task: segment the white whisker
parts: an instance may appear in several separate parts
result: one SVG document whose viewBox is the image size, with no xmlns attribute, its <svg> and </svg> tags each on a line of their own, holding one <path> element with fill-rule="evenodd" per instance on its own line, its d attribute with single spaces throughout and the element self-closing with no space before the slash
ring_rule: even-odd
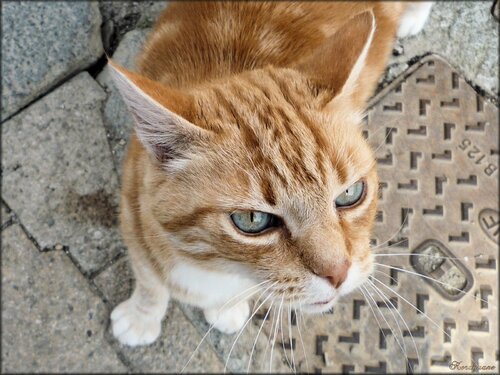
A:
<svg viewBox="0 0 500 375">
<path fill-rule="evenodd" d="M 280 315 L 281 319 L 280 320 L 280 328 L 282 343 L 282 347 L 285 358 L 289 367 L 292 368 L 292 365 L 288 357 L 286 350 L 284 346 L 284 337 L 283 326 L 283 322 L 282 315 Z M 282 302 L 281 302 L 283 305 L 284 296 L 283 294 L 282 298 Z"/>
<path fill-rule="evenodd" d="M 275 323 L 276 323 L 275 319 L 277 311 L 276 307 L 273 311 L 273 314 L 271 320 L 271 326 L 269 335 L 270 335 L 268 340 L 267 341 L 266 347 L 264 352 L 264 356 L 262 360 L 263 365 L 264 363 L 264 361 L 267 355 L 267 352 L 269 348 L 271 345 L 271 339 L 274 328 Z"/>
<path fill-rule="evenodd" d="M 369 166 L 369 168 L 371 168 L 376 165 L 377 161 L 376 154 L 379 149 L 383 146 L 387 138 L 390 136 L 391 132 L 388 132 L 382 141 L 379 145 L 372 153 L 374 157 L 373 159 L 374 159 Z M 383 130 L 385 128 L 384 126 Z M 372 148 L 373 150 L 373 147 Z"/>
<path fill-rule="evenodd" d="M 391 241 L 393 239 L 399 234 L 407 223 L 407 222 L 409 215 L 406 215 L 403 220 L 403 221 L 394 234 L 387 240 L 371 248 L 373 250 L 372 251 L 380 248 Z M 399 244 L 405 241 L 406 240 L 401 240 L 391 245 L 386 247 L 386 248 L 390 248 Z M 407 206 L 409 206 L 410 200 L 408 196 L 407 202 Z"/>
<path fill-rule="evenodd" d="M 302 321 L 302 316 L 300 321 L 299 320 L 299 314 L 298 316 L 297 311 L 294 307 L 294 309 L 296 320 L 297 328 L 299 335 L 304 356 L 306 363 L 306 367 L 308 374 L 309 372 L 309 368 L 307 356 L 305 349 L 305 347 L 302 336 L 300 328 L 300 322 L 303 322 Z"/>
<path fill-rule="evenodd" d="M 406 356 L 406 351 L 395 333 L 393 329 L 385 317 L 380 308 L 373 297 L 370 293 L 368 289 L 365 288 L 365 290 L 372 301 L 374 305 L 378 310 L 380 315 L 386 324 L 389 328 L 396 342 L 400 348 L 402 353 L 402 354 Z M 402 339 L 402 332 L 401 334 L 401 341 Z"/>
<path fill-rule="evenodd" d="M 272 344 L 270 358 L 269 372 L 272 372 L 272 362 L 274 347 L 277 335 L 278 324 L 281 318 L 281 311 L 283 303 L 284 295 L 283 296 L 280 305 L 277 317 L 278 320 L 277 320 L 274 334 Z"/>
<path fill-rule="evenodd" d="M 415 306 L 401 295 L 377 279 L 373 278 L 374 281 L 376 281 L 386 288 L 388 289 L 395 294 L 412 307 L 417 311 L 419 312 L 425 317 L 434 325 L 444 333 L 451 341 L 451 336 L 446 332 L 433 320 L 426 314 Z"/>
<path fill-rule="evenodd" d="M 272 302 L 264 317 L 257 334 L 251 351 L 249 361 L 247 367 L 247 373 L 249 373 L 249 369 L 250 367 L 251 361 L 256 345 L 259 336 L 265 323 L 270 311 L 271 311 L 274 302 Z"/>
<path fill-rule="evenodd" d="M 224 370 L 224 374 L 226 371 L 227 365 L 228 365 L 231 354 L 234 348 L 236 343 L 241 335 L 243 333 L 244 329 L 252 319 L 256 313 L 260 308 L 273 294 L 273 292 L 271 292 L 263 301 L 257 308 L 255 308 L 253 312 L 242 327 L 239 332 L 233 343 L 231 348 L 228 354 L 228 356 L 225 363 Z M 264 293 L 269 289 L 278 283 L 276 281 L 275 283 L 269 286 L 263 293 Z"/>
<path fill-rule="evenodd" d="M 387 139 L 391 134 L 391 132 L 388 132 L 382 141 L 377 148 L 373 151 L 373 155 L 375 156 L 377 152 L 384 144 Z"/>
<path fill-rule="evenodd" d="M 292 334 L 291 312 L 291 306 L 289 303 L 288 308 L 288 316 L 289 338 L 290 350 L 292 361 L 294 373 L 296 373 L 296 367 L 294 355 L 293 339 Z"/>
<path fill-rule="evenodd" d="M 401 341 L 403 345 L 405 355 L 408 356 L 407 350 L 406 348 L 406 344 L 404 340 L 403 332 L 393 310 L 394 308 L 397 312 L 397 308 L 394 305 L 390 299 L 387 299 L 383 297 L 379 291 L 379 289 L 370 281 L 372 280 L 368 280 L 369 284 L 368 284 L 375 292 L 378 296 L 382 298 L 382 302 L 383 302 L 394 319 L 396 323 L 399 333 L 401 337 Z"/>
<path fill-rule="evenodd" d="M 414 346 L 418 361 L 419 364 L 421 364 L 421 361 L 417 345 L 409 327 L 402 315 L 392 302 L 383 291 L 378 288 L 371 280 L 367 280 L 372 286 L 379 294 L 383 299 L 388 301 L 395 310 L 403 322 L 412 340 Z M 402 337 L 404 336 L 401 332 Z M 404 338 L 403 338 L 403 342 L 404 342 Z"/>
<path fill-rule="evenodd" d="M 380 131 L 385 129 L 385 127 L 381 127 L 379 128 L 373 133 L 367 137 L 367 141 L 368 140 L 372 137 L 379 133 Z M 385 139 L 384 140 L 385 142 Z"/>
<path fill-rule="evenodd" d="M 394 284 L 397 284 L 397 280 L 396 280 L 391 276 L 379 270 L 375 270 L 372 272 L 381 274 L 385 276 L 394 282 Z"/>
<path fill-rule="evenodd" d="M 480 257 L 479 255 L 470 258 L 466 256 L 462 258 L 453 257 L 439 256 L 435 256 L 431 254 L 425 254 L 405 253 L 393 253 L 395 254 L 387 253 L 383 254 L 379 253 L 377 253 L 373 254 L 374 257 L 381 256 L 387 257 L 394 256 L 411 256 L 409 257 L 416 256 L 422 256 L 431 257 L 434 259 L 451 259 L 455 260 L 466 261 L 466 262 L 472 259 Z"/>
<path fill-rule="evenodd" d="M 428 276 L 419 273 L 406 270 L 402 268 L 396 267 L 374 262 L 374 264 L 383 267 L 397 270 L 401 272 L 420 277 L 431 280 L 432 281 L 445 286 L 451 289 L 455 290 L 464 295 L 468 295 L 467 292 L 452 286 L 449 284 L 440 281 Z M 489 302 L 478 297 L 473 295 L 469 295 L 476 299 L 476 298 L 481 301 L 487 303 Z M 496 309 L 496 306 L 492 306 L 492 308 Z"/>
<path fill-rule="evenodd" d="M 218 322 L 220 315 L 219 315 L 216 320 L 209 328 L 196 347 L 186 363 L 183 367 L 181 371 L 181 374 L 189 364 L 201 345 L 212 330 L 217 322 Z M 248 288 L 230 299 L 218 310 L 218 315 L 220 312 L 224 307 L 235 299 L 242 296 L 250 290 L 257 288 L 265 284 L 271 282 L 267 280 Z M 245 297 L 245 298 L 249 298 L 253 295 L 259 291 L 260 290 L 256 290 L 256 291 Z M 240 302 L 245 299 L 243 299 L 238 302 Z"/>
<path fill-rule="evenodd" d="M 369 293 L 365 287 L 366 286 L 361 285 L 360 288 L 360 290 L 368 304 L 369 307 L 382 335 L 383 335 L 386 342 L 388 341 L 384 331 L 382 328 L 380 323 L 370 302 L 371 302 L 369 298 L 368 300 L 367 294 L 369 294 Z"/>
</svg>

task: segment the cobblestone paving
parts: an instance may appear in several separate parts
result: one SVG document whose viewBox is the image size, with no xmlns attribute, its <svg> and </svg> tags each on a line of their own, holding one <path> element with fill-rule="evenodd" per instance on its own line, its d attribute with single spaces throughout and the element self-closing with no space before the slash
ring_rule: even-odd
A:
<svg viewBox="0 0 500 375">
<path fill-rule="evenodd" d="M 122 159 L 133 123 L 105 68 L 104 51 L 125 66 L 134 69 L 134 60 L 157 15 L 167 2 L 3 2 L 2 7 L 2 190 L 1 214 L 2 242 L 2 372 L 180 372 L 208 329 L 200 310 L 174 302 L 169 307 L 160 339 L 153 345 L 137 349 L 124 348 L 113 339 L 109 330 L 109 311 L 129 295 L 133 283 L 126 253 L 118 231 L 116 214 Z M 422 314 L 409 307 L 401 297 L 392 296 L 397 309 L 387 307 L 378 293 L 371 296 L 383 311 L 377 324 L 361 291 L 354 294 L 328 314 L 320 318 L 296 316 L 292 321 L 292 340 L 278 338 L 272 370 L 290 372 L 287 362 L 293 355 L 301 371 L 322 372 L 447 371 L 451 360 L 498 366 L 498 289 L 496 281 L 498 266 L 498 172 L 488 165 L 498 166 L 498 50 L 498 28 L 491 1 L 438 3 L 422 35 L 400 41 L 367 118 L 367 136 L 376 148 L 382 178 L 380 210 L 373 241 L 378 246 L 396 232 L 389 244 L 399 253 L 431 251 L 438 255 L 428 264 L 408 255 L 384 264 L 430 275 L 469 292 L 466 296 L 394 270 L 385 269 L 381 280 L 418 307 Z M 269 326 L 262 331 L 253 358 L 248 356 L 264 315 L 260 314 L 247 328 L 227 360 L 235 335 L 209 334 L 185 369 L 189 372 L 222 372 L 227 362 L 228 371 L 245 372 L 249 361 L 253 371 L 269 370 Z M 396 336 L 389 329 L 394 310 L 403 315 L 409 327 L 399 326 L 407 354 L 402 355 Z M 438 97 L 439 85 L 449 85 L 450 97 Z M 460 258 L 440 263 L 439 254 Z M 461 112 L 451 120 L 447 116 L 459 106 Z M 424 317 L 424 313 L 437 322 L 437 328 Z M 302 337 L 297 336 L 296 325 L 302 326 Z"/>
</svg>

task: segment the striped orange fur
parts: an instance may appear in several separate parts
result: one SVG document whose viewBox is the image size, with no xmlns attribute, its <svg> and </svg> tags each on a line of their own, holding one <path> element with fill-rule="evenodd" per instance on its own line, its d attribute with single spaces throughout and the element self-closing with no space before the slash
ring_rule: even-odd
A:
<svg viewBox="0 0 500 375">
<path fill-rule="evenodd" d="M 207 290 L 197 285 L 214 275 L 233 275 L 247 281 L 246 286 L 265 281 L 276 283 L 272 290 L 289 302 L 300 301 L 303 305 L 346 293 L 367 278 L 372 266 L 369 239 L 377 205 L 378 183 L 373 154 L 359 129 L 364 107 L 385 67 L 404 5 L 393 2 L 184 2 L 171 4 L 161 16 L 138 58 L 138 73 L 129 72 L 111 62 L 118 85 L 137 122 L 136 131 L 131 137 L 124 168 L 121 201 L 121 229 L 128 248 L 136 280 L 135 298 L 142 301 L 171 296 L 206 309 L 219 307 L 228 299 L 215 293 L 207 297 Z M 232 225 L 229 214 L 245 210 L 268 212 L 281 219 L 281 225 L 261 235 L 244 235 Z M 346 209 L 336 209 L 335 198 L 357 181 L 364 181 L 365 194 L 359 205 Z M 330 290 L 323 277 L 342 264 L 348 265 L 356 275 L 347 277 L 346 286 Z M 188 281 L 180 281 L 177 271 L 181 266 L 193 272 Z"/>
</svg>

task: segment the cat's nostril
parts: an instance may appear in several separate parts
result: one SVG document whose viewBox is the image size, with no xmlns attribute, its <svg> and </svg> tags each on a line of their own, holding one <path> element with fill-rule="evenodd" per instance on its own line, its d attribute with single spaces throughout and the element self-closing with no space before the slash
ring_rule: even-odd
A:
<svg viewBox="0 0 500 375">
<path fill-rule="evenodd" d="M 347 260 L 344 261 L 336 264 L 331 267 L 327 275 L 323 276 L 332 284 L 332 286 L 338 289 L 346 279 L 351 262 Z"/>
</svg>

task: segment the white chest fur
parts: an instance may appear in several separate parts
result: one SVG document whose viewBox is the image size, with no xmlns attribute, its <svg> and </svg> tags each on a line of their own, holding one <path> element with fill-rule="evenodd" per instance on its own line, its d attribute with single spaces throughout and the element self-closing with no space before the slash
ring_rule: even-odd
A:
<svg viewBox="0 0 500 375">
<path fill-rule="evenodd" d="M 181 301 L 203 308 L 214 308 L 222 306 L 229 300 L 257 284 L 253 281 L 235 274 L 231 274 L 215 271 L 205 270 L 199 267 L 185 263 L 179 263 L 171 269 L 169 281 L 171 296 Z M 256 291 L 257 288 L 252 288 L 249 292 Z"/>
</svg>

